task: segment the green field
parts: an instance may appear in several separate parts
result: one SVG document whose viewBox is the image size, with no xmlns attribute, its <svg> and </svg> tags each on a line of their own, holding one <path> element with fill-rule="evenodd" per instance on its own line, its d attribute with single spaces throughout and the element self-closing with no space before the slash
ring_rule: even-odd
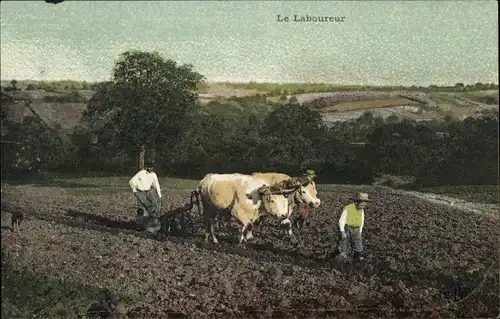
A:
<svg viewBox="0 0 500 319">
<path fill-rule="evenodd" d="M 46 176 L 42 178 L 37 178 L 30 181 L 9 181 L 3 182 L 9 184 L 33 184 L 48 187 L 66 187 L 74 195 L 87 196 L 97 192 L 101 193 L 114 193 L 126 191 L 131 191 L 128 182 L 131 177 L 58 177 L 50 178 Z M 200 180 L 164 177 L 160 177 L 159 180 L 162 189 L 195 189 Z M 355 185 L 333 184 L 316 184 L 319 191 L 343 190 L 350 191 L 367 191 L 374 187 L 370 185 Z"/>
<path fill-rule="evenodd" d="M 63 187 L 67 189 L 68 193 L 77 196 L 91 196 L 97 194 L 113 194 L 131 190 L 128 182 L 131 177 L 76 177 L 57 177 L 51 178 L 47 176 L 41 176 L 30 180 L 14 180 L 2 182 L 8 184 L 32 184 L 44 187 Z M 197 184 L 200 181 L 185 179 L 164 177 L 166 178 L 160 178 L 160 184 L 163 189 L 195 189 Z"/>
<path fill-rule="evenodd" d="M 340 103 L 340 104 L 322 109 L 318 110 L 321 112 L 333 112 L 331 111 L 339 112 L 343 112 L 360 110 L 382 108 L 399 106 L 404 105 L 419 105 L 419 104 L 410 100 L 403 98 L 397 98 L 392 98 L 369 100 L 365 100 L 361 101 Z"/>
<path fill-rule="evenodd" d="M 462 199 L 469 202 L 473 202 L 489 204 L 499 204 L 499 185 L 455 185 L 453 186 L 439 186 L 423 188 L 418 189 L 417 191 L 422 192 L 438 194 L 457 198 Z"/>
<path fill-rule="evenodd" d="M 474 115 L 475 107 L 461 105 L 455 97 L 459 97 L 482 103 L 498 103 L 498 94 L 494 95 L 486 91 L 456 91 L 451 87 L 445 87 L 432 90 L 425 88 L 394 86 L 379 87 L 373 86 L 345 85 L 318 83 L 239 83 L 222 82 L 218 83 L 203 83 L 198 86 L 198 93 L 208 95 L 199 99 L 199 110 L 204 114 L 213 114 L 232 119 L 246 119 L 253 115 L 259 118 L 264 117 L 282 104 L 287 102 L 286 97 L 306 93 L 367 91 L 380 92 L 388 92 L 398 90 L 405 90 L 427 92 L 428 97 L 437 104 L 438 108 L 427 108 L 420 104 L 426 111 L 426 117 L 442 119 L 447 115 L 459 120 Z M 18 81 L 17 86 L 20 90 L 7 92 L 8 94 L 20 98 L 31 96 L 36 97 L 36 101 L 51 100 L 60 98 L 61 94 L 75 100 L 68 102 L 61 101 L 42 104 L 37 108 L 39 115 L 50 120 L 51 124 L 58 124 L 65 128 L 72 129 L 80 122 L 85 105 L 79 102 L 84 95 L 87 101 L 93 94 L 95 87 L 90 83 L 71 81 L 40 82 L 32 81 Z M 364 101 L 349 100 L 337 105 L 323 109 L 318 109 L 319 112 L 346 112 L 366 109 L 419 104 L 406 99 L 394 97 L 395 98 L 382 98 Z M 28 84 L 38 85 L 36 91 L 30 90 L 21 90 L 27 88 Z M 403 113 L 403 117 L 413 118 L 412 114 Z M 10 86 L 9 82 L 3 81 L 3 85 Z M 33 103 L 32 108 L 39 104 Z"/>
<path fill-rule="evenodd" d="M 42 178 L 37 178 L 30 181 L 10 181 L 10 183 L 16 184 L 20 183 L 29 184 L 37 184 L 41 186 L 66 187 L 74 196 L 88 196 L 97 193 L 116 193 L 130 190 L 128 183 L 129 177 L 53 177 L 45 176 Z M 412 188 L 410 190 L 427 193 L 432 193 L 454 197 L 471 202 L 490 204 L 499 204 L 499 185 L 459 185 L 457 186 L 440 186 L 420 188 L 416 189 Z M 163 189 L 195 189 L 200 180 L 164 177 L 160 177 L 160 184 Z M 335 190 L 340 191 L 369 191 L 375 187 L 371 185 L 324 184 L 317 184 L 318 191 L 331 191 Z"/>
<path fill-rule="evenodd" d="M 263 117 L 275 109 L 274 105 L 267 104 L 260 102 L 251 102 L 241 103 L 237 101 L 228 100 L 218 103 L 201 104 L 200 109 L 202 113 L 219 115 L 228 118 L 246 118 L 249 116 L 254 115 L 258 117 Z"/>
<path fill-rule="evenodd" d="M 463 89 L 458 90 L 452 86 L 445 86 L 441 87 L 435 86 L 424 87 L 386 86 L 356 85 L 344 85 L 333 83 L 287 83 L 243 82 L 205 82 L 197 85 L 198 93 L 209 93 L 217 87 L 224 87 L 239 90 L 266 92 L 272 95 L 281 94 L 295 94 L 317 92 L 350 91 L 358 91 L 362 90 L 371 91 L 385 91 L 404 90 L 434 92 L 460 92 L 460 94 L 470 95 L 471 97 L 483 95 L 481 93 L 475 94 L 478 90 L 496 90 L 498 86 L 485 84 L 477 87 L 467 88 L 472 91 L 462 92 Z M 26 89 L 30 84 L 37 89 L 41 88 L 53 90 L 87 90 L 99 83 L 94 83 L 70 80 L 48 81 L 18 80 L 16 86 L 21 89 Z M 11 84 L 11 80 L 2 80 L 2 86 L 9 87 Z"/>
</svg>

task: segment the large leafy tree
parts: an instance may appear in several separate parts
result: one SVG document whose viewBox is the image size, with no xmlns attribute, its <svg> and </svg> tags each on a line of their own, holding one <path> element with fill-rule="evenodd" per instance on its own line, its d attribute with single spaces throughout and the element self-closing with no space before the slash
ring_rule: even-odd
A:
<svg viewBox="0 0 500 319">
<path fill-rule="evenodd" d="M 127 51 L 120 55 L 114 67 L 112 81 L 101 85 L 91 100 L 86 114 L 92 121 L 94 130 L 100 134 L 113 135 L 111 146 L 131 152 L 136 152 L 139 147 L 149 147 L 167 150 L 177 143 L 189 125 L 196 107 L 195 103 L 197 96 L 196 91 L 197 85 L 203 81 L 203 76 L 193 70 L 192 65 L 179 65 L 174 61 L 165 59 L 156 52 Z"/>
<path fill-rule="evenodd" d="M 265 161 L 271 166 L 265 169 L 281 169 L 285 171 L 293 170 L 294 172 L 299 171 L 316 164 L 318 157 L 326 131 L 327 131 L 322 122 L 322 118 L 319 113 L 301 105 L 285 105 L 270 113 L 265 119 L 262 128 L 262 142 L 265 144 L 263 149 Z"/>
</svg>

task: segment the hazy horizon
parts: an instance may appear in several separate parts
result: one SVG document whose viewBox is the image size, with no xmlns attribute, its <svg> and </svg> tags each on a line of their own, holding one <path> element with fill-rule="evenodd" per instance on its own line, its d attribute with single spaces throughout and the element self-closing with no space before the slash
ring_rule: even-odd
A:
<svg viewBox="0 0 500 319">
<path fill-rule="evenodd" d="M 350 2 L 166 2 L 106 2 L 94 1 L 65 2 L 54 6 L 43 2 L 1 1 L 1 80 L 25 80 L 46 81 L 69 80 L 94 82 L 110 80 L 114 62 L 120 53 L 129 50 L 157 51 L 163 56 L 182 64 L 190 64 L 210 82 L 329 83 L 343 85 L 395 85 L 416 86 L 486 83 L 498 83 L 498 6 L 496 1 L 463 2 L 458 1 Z M 343 23 L 277 22 L 277 14 L 283 16 L 323 16 L 346 17 Z"/>
</svg>

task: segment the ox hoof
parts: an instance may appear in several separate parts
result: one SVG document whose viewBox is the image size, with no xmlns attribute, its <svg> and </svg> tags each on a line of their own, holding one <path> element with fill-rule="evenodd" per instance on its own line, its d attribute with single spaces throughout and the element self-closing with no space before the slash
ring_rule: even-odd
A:
<svg viewBox="0 0 500 319">
<path fill-rule="evenodd" d="M 167 236 L 166 234 L 162 232 L 158 232 L 157 234 L 156 232 L 156 236 L 155 234 L 157 240 L 161 241 L 165 241 L 167 240 Z"/>
<path fill-rule="evenodd" d="M 210 240 L 206 239 L 205 242 L 205 244 L 209 244 L 210 243 L 216 245 L 220 243 L 216 240 Z"/>
<path fill-rule="evenodd" d="M 256 239 L 255 238 L 252 233 L 248 233 L 245 237 L 246 242 L 247 241 L 252 240 Z"/>
</svg>

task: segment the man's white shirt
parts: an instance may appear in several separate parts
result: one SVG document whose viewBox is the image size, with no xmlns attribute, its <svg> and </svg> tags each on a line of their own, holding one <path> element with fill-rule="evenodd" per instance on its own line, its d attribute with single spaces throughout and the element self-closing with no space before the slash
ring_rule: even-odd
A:
<svg viewBox="0 0 500 319">
<path fill-rule="evenodd" d="M 149 191 L 153 186 L 156 190 L 159 198 L 162 198 L 159 182 L 156 173 L 152 172 L 148 172 L 147 170 L 141 170 L 135 175 L 130 179 L 129 184 L 135 194 L 136 190 L 143 191 Z"/>
</svg>

